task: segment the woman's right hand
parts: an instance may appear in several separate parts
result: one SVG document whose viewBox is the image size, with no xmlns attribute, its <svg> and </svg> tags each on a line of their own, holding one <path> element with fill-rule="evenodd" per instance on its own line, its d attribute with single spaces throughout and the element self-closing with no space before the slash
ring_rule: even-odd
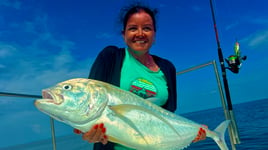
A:
<svg viewBox="0 0 268 150">
<path fill-rule="evenodd" d="M 107 144 L 108 142 L 108 136 L 104 133 L 106 132 L 106 128 L 105 128 L 103 123 L 99 124 L 97 124 L 93 126 L 90 130 L 84 133 L 83 133 L 79 130 L 78 129 L 74 129 L 74 133 L 78 134 L 82 133 L 83 134 L 82 136 L 83 140 L 87 141 L 91 143 L 95 143 L 100 142 L 103 144 Z"/>
</svg>

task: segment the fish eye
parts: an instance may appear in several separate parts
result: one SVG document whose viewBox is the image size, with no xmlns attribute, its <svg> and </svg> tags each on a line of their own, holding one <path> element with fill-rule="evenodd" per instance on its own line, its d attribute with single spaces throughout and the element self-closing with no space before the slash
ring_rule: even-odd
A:
<svg viewBox="0 0 268 150">
<path fill-rule="evenodd" d="M 63 88 L 65 90 L 71 90 L 72 88 L 72 86 L 70 85 L 63 85 L 62 89 Z"/>
</svg>

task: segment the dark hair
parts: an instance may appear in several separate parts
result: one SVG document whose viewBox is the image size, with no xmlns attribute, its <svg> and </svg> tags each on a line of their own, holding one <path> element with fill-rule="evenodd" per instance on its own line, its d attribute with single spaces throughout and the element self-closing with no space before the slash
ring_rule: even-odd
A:
<svg viewBox="0 0 268 150">
<path fill-rule="evenodd" d="M 157 9 L 153 9 L 148 6 L 145 6 L 147 5 L 140 3 L 142 2 L 136 2 L 132 4 L 131 4 L 128 6 L 122 8 L 120 12 L 120 22 L 121 22 L 123 26 L 122 25 L 122 30 L 124 31 L 126 27 L 128 21 L 131 15 L 132 15 L 141 11 L 143 11 L 150 15 L 151 19 L 152 18 L 154 29 L 155 32 L 156 30 L 156 15 L 158 12 L 158 10 Z"/>
</svg>

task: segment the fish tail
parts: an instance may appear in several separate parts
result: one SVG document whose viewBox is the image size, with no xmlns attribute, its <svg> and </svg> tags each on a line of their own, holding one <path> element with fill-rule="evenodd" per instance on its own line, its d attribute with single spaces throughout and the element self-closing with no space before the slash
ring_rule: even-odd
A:
<svg viewBox="0 0 268 150">
<path fill-rule="evenodd" d="M 221 150 L 228 150 L 227 144 L 226 143 L 224 137 L 225 132 L 230 122 L 230 120 L 226 120 L 222 122 L 214 131 L 216 134 L 217 135 L 213 137 L 213 139 L 217 144 Z"/>
</svg>

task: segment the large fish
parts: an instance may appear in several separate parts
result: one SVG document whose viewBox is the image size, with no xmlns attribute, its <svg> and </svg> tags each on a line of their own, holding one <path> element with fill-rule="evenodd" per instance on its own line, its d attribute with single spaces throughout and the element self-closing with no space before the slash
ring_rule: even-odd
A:
<svg viewBox="0 0 268 150">
<path fill-rule="evenodd" d="M 173 150 L 182 149 L 190 145 L 197 135 L 200 128 L 203 128 L 206 132 L 207 137 L 210 137 L 217 143 L 221 150 L 227 150 L 228 148 L 224 139 L 224 134 L 229 123 L 229 121 L 225 121 L 218 126 L 213 132 L 204 126 L 168 111 L 130 92 L 121 89 L 110 84 L 99 81 L 88 79 L 78 78 L 69 80 L 59 83 L 53 87 L 43 90 L 42 93 L 43 99 L 35 100 L 35 106 L 41 111 L 47 114 L 57 120 L 65 123 L 86 133 L 94 124 L 103 123 L 105 124 L 109 141 L 121 144 L 135 149 L 148 150 Z"/>
</svg>

